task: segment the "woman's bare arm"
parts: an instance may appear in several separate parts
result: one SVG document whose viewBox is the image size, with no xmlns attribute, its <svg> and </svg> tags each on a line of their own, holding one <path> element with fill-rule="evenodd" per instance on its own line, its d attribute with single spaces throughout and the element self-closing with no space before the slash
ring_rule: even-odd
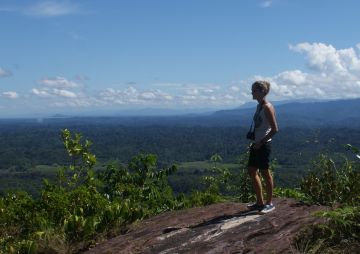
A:
<svg viewBox="0 0 360 254">
<path fill-rule="evenodd" d="M 274 107 L 270 104 L 265 104 L 264 106 L 263 104 L 264 110 L 264 112 L 266 117 L 269 122 L 271 129 L 271 130 L 261 141 L 261 143 L 264 143 L 270 139 L 278 132 L 278 125 L 276 119 Z"/>
</svg>

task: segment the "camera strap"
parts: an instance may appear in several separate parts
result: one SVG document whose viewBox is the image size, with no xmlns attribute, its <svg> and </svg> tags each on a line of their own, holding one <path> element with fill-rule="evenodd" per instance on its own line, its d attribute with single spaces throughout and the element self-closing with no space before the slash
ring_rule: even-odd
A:
<svg viewBox="0 0 360 254">
<path fill-rule="evenodd" d="M 253 119 L 250 127 L 249 132 L 251 132 L 255 131 L 255 126 L 254 121 L 255 115 L 260 114 L 261 110 L 263 109 L 263 105 L 265 102 L 266 101 L 262 101 L 262 104 L 261 102 L 259 109 L 258 107 L 253 117 Z M 253 127 L 254 125 L 254 129 Z"/>
</svg>

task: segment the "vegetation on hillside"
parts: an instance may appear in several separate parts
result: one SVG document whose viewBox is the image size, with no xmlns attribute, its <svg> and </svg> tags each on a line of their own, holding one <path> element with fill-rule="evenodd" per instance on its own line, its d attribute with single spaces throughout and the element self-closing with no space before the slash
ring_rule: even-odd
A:
<svg viewBox="0 0 360 254">
<path fill-rule="evenodd" d="M 254 200 L 251 182 L 246 171 L 247 154 L 243 153 L 238 160 L 238 169 L 229 169 L 221 165 L 222 157 L 216 153 L 209 158 L 213 165 L 212 170 L 201 176 L 202 185 L 189 194 L 175 194 L 168 182 L 168 177 L 176 172 L 176 166 L 159 166 L 155 155 L 141 153 L 130 160 L 126 166 L 120 163 L 112 163 L 107 165 L 105 170 L 94 170 L 97 159 L 91 151 L 91 142 L 87 140 L 83 141 L 80 134 L 71 134 L 66 128 L 61 135 L 67 156 L 66 166 L 60 167 L 55 181 L 44 180 L 39 197 L 35 198 L 23 191 L 5 193 L 0 199 L 0 253 L 75 253 L 109 237 L 125 232 L 129 223 L 167 211 L 205 205 L 224 200 L 235 200 L 243 202 Z M 334 206 L 338 209 L 317 215 L 329 218 L 327 224 L 312 227 L 301 233 L 296 243 L 298 250 L 306 252 L 319 253 L 336 251 L 346 244 L 353 248 L 358 247 L 359 235 L 360 164 L 345 158 L 342 165 L 323 154 L 314 162 L 311 170 L 303 179 L 299 189 L 275 189 L 275 195 L 279 196 L 300 198 L 307 202 Z M 358 149 L 349 145 L 350 150 L 359 155 Z"/>
<path fill-rule="evenodd" d="M 0 198 L 0 252 L 5 253 L 73 253 L 87 247 L 104 238 L 118 234 L 125 230 L 128 223 L 165 211 L 182 208 L 186 205 L 182 197 L 176 198 L 167 183 L 166 176 L 174 171 L 174 167 L 167 168 L 160 170 L 156 170 L 156 157 L 152 155 L 140 155 L 132 159 L 127 168 L 111 165 L 104 171 L 97 175 L 93 170 L 96 160 L 95 156 L 90 151 L 91 143 L 87 140 L 83 143 L 79 134 L 72 135 L 68 130 L 63 130 L 62 135 L 63 142 L 70 159 L 69 166 L 61 168 L 58 173 L 57 182 L 51 183 L 45 179 L 40 198 L 34 199 L 25 192 L 18 192 L 10 193 Z"/>
<path fill-rule="evenodd" d="M 346 158 L 341 165 L 337 164 L 329 157 L 320 154 L 318 159 L 314 162 L 314 166 L 307 176 L 302 181 L 301 186 L 301 190 L 310 202 L 324 205 L 328 205 L 334 208 L 333 210 L 317 213 L 316 216 L 327 218 L 327 223 L 308 227 L 301 232 L 298 236 L 295 243 L 298 249 L 303 253 L 357 253 L 360 247 L 360 165 L 359 161 L 353 162 Z M 347 146 L 355 155 L 360 160 L 360 150 L 348 144 Z"/>
<path fill-rule="evenodd" d="M 121 119 L 114 123 L 109 120 L 95 118 L 88 121 L 74 119 L 69 124 L 66 119 L 54 121 L 48 120 L 40 123 L 22 120 L 18 122 L 3 121 L 0 127 L 0 196 L 11 190 L 21 189 L 36 197 L 40 195 L 40 188 L 43 178 L 55 179 L 57 166 L 67 163 L 67 154 L 61 141 L 58 137 L 60 128 L 70 128 L 76 132 L 80 132 L 95 143 L 92 146 L 92 152 L 98 157 L 94 170 L 103 169 L 110 163 L 114 161 L 122 165 L 128 165 L 132 157 L 141 153 L 146 154 L 152 153 L 158 156 L 157 164 L 160 168 L 169 167 L 174 163 L 178 166 L 178 170 L 170 176 L 169 182 L 175 193 L 183 193 L 190 194 L 191 190 L 201 185 L 202 177 L 211 174 L 211 166 L 205 165 L 213 154 L 219 154 L 222 158 L 221 164 L 237 164 L 240 155 L 246 152 L 248 141 L 244 139 L 248 128 L 236 126 L 189 126 L 159 125 L 143 126 L 139 125 L 129 126 L 122 125 Z M 282 128 L 273 145 L 275 157 L 277 161 L 275 184 L 280 187 L 299 187 L 299 182 L 304 175 L 310 161 L 319 153 L 330 154 L 335 162 L 339 160 L 337 154 L 344 151 L 342 144 L 351 143 L 356 146 L 360 146 L 360 133 L 358 129 L 334 128 L 315 129 L 303 128 Z M 196 161 L 204 166 L 183 167 L 181 165 Z M 231 171 L 233 167 L 225 166 Z"/>
</svg>

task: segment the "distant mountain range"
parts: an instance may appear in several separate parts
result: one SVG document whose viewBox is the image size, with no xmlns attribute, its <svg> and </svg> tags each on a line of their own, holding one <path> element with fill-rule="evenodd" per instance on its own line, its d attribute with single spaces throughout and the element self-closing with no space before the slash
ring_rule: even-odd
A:
<svg viewBox="0 0 360 254">
<path fill-rule="evenodd" d="M 280 127 L 347 127 L 351 128 L 356 127 L 360 127 L 360 99 L 347 100 L 294 102 L 274 102 L 277 120 Z M 149 116 L 127 117 L 120 118 L 123 124 L 158 125 L 197 126 L 195 125 L 206 126 L 239 126 L 246 127 L 250 126 L 255 109 L 257 103 L 250 103 L 235 109 L 215 111 L 209 114 L 198 114 L 171 116 Z"/>
<path fill-rule="evenodd" d="M 319 127 L 324 126 L 341 126 L 356 127 L 360 126 L 360 99 L 353 99 L 351 100 L 340 100 L 316 102 L 294 102 L 277 105 L 275 102 L 277 120 L 281 126 L 292 126 L 294 127 L 299 126 L 303 127 L 304 126 L 312 127 L 317 126 Z M 242 123 L 238 123 L 241 125 L 245 121 L 251 122 L 251 118 L 254 112 L 255 108 L 241 108 L 230 110 L 224 110 L 216 112 L 211 116 L 221 121 L 230 124 L 228 120 L 238 118 L 242 120 Z"/>
<path fill-rule="evenodd" d="M 171 115 L 171 112 L 175 113 L 175 111 L 165 111 L 160 114 L 156 114 L 156 109 L 150 110 L 151 114 L 146 114 L 142 111 L 143 114 L 133 115 L 91 116 L 75 116 L 58 115 L 48 118 L 35 119 L 37 123 L 49 123 L 74 124 L 78 125 L 94 123 L 95 124 L 105 124 L 128 125 L 132 126 L 137 125 L 144 125 L 191 126 L 234 126 L 249 127 L 256 107 L 256 103 L 251 102 L 234 109 L 223 110 L 210 112 L 194 112 L 190 114 L 177 114 Z M 360 99 L 349 99 L 347 100 L 322 101 L 274 102 L 278 122 L 280 127 L 323 127 L 330 126 L 339 127 L 360 128 Z"/>
</svg>

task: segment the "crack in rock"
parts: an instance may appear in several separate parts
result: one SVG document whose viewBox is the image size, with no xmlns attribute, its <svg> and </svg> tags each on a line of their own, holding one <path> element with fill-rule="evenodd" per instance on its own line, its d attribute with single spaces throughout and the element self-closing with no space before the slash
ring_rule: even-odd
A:
<svg viewBox="0 0 360 254">
<path fill-rule="evenodd" d="M 161 254 L 172 253 L 177 249 L 183 248 L 191 244 L 199 242 L 207 242 L 223 234 L 232 228 L 239 226 L 247 222 L 259 220 L 257 219 L 262 216 L 257 214 L 250 215 L 238 217 L 236 217 L 229 219 L 224 220 L 212 225 L 204 222 L 203 227 L 212 227 L 199 235 L 183 243 L 178 247 L 168 249 L 161 252 Z M 186 232 L 190 230 L 196 231 L 199 226 L 195 227 L 191 227 L 183 228 L 177 230 L 171 231 L 164 236 L 157 237 L 157 240 L 163 241 L 164 240 L 179 234 Z"/>
</svg>

